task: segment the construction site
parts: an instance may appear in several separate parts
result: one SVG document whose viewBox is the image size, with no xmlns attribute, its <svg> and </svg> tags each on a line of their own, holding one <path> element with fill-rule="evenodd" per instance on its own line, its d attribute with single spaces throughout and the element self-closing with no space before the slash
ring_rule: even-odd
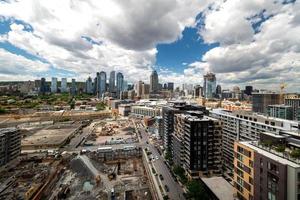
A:
<svg viewBox="0 0 300 200">
<path fill-rule="evenodd" d="M 74 153 L 70 154 L 66 152 L 60 153 L 59 156 L 50 155 L 46 153 L 32 154 L 24 154 L 20 156 L 20 162 L 11 170 L 9 169 L 0 173 L 0 199 L 23 199 L 27 200 L 32 199 L 48 199 L 52 200 L 65 199 L 75 200 L 76 199 L 117 199 L 121 200 L 130 199 L 140 199 L 151 200 L 152 198 L 149 188 L 149 182 L 142 162 L 141 153 L 141 149 L 132 146 L 116 150 L 99 149 L 99 151 L 84 153 Z"/>
<path fill-rule="evenodd" d="M 93 131 L 89 136 L 86 141 L 86 145 L 102 145 L 121 144 L 127 144 L 137 142 L 137 138 L 135 132 L 135 130 L 131 121 L 127 120 L 114 120 L 108 119 L 110 120 L 103 120 L 100 122 L 94 125 L 94 127 Z"/>
</svg>

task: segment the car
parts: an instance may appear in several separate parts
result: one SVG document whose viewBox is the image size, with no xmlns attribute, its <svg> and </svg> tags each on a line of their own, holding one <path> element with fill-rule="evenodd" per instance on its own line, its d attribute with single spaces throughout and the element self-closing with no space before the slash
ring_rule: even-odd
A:
<svg viewBox="0 0 300 200">
<path fill-rule="evenodd" d="M 161 173 L 159 176 L 160 180 L 164 180 L 163 175 Z"/>
<path fill-rule="evenodd" d="M 157 156 L 154 158 L 157 160 L 160 158 Z"/>
<path fill-rule="evenodd" d="M 167 185 L 164 185 L 164 187 L 167 193 L 168 191 L 169 193 L 169 189 Z"/>
</svg>

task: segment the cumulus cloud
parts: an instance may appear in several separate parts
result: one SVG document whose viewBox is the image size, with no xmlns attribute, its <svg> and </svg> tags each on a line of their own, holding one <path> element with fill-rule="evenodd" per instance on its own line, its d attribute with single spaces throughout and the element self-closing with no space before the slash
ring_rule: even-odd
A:
<svg viewBox="0 0 300 200">
<path fill-rule="evenodd" d="M 219 42 L 220 46 L 210 50 L 203 56 L 202 61 L 207 63 L 209 70 L 217 73 L 220 81 L 226 85 L 243 84 L 241 85 L 251 84 L 263 88 L 279 88 L 279 82 L 287 82 L 291 90 L 299 92 L 299 82 L 300 62 L 300 56 L 299 52 L 300 42 L 300 31 L 299 14 L 300 2 L 285 4 L 281 1 L 246 1 L 233 0 L 229 1 L 222 1 L 215 4 L 205 14 L 205 18 L 204 25 L 199 32 L 207 43 Z M 292 75 L 297 79 L 290 79 Z"/>
<path fill-rule="evenodd" d="M 18 80 L 28 80 L 27 78 L 32 77 L 30 78 L 34 77 L 34 73 L 39 73 L 47 71 L 50 67 L 49 64 L 42 63 L 41 61 L 33 61 L 22 56 L 11 53 L 8 52 L 2 49 L 0 49 L 0 61 L 1 65 L 0 70 L 0 74 L 1 80 L 9 80 L 13 75 L 13 77 L 17 77 L 21 78 Z"/>
<path fill-rule="evenodd" d="M 36 56 L 46 60 L 55 68 L 59 68 L 75 72 L 79 77 L 83 77 L 100 70 L 109 71 L 113 69 L 121 71 L 132 81 L 136 81 L 142 78 L 148 78 L 151 68 L 155 63 L 156 51 L 156 45 L 159 43 L 169 43 L 179 39 L 184 28 L 195 25 L 195 17 L 211 2 L 208 0 L 201 1 L 187 0 L 167 0 L 163 1 L 157 0 L 141 0 L 119 1 L 118 0 L 106 1 L 89 0 L 85 1 L 77 1 L 69 0 L 65 1 L 53 0 L 49 1 L 45 0 L 28 0 L 26 1 L 18 1 L 0 2 L 0 12 L 3 19 L 20 20 L 31 27 L 31 31 L 25 30 L 25 25 L 14 23 L 10 26 L 11 30 L 5 35 L 1 35 L 1 42 L 5 41 Z"/>
</svg>

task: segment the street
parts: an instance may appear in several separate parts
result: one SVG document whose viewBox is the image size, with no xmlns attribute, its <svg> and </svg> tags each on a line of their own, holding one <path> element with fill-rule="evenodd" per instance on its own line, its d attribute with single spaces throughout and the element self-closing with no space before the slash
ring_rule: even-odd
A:
<svg viewBox="0 0 300 200">
<path fill-rule="evenodd" d="M 167 185 L 169 190 L 167 193 L 170 199 L 175 200 L 180 200 L 185 199 L 183 195 L 184 192 L 181 186 L 175 181 L 170 172 L 168 167 L 167 166 L 164 161 L 164 159 L 159 153 L 155 147 L 154 145 L 149 142 L 149 134 L 147 133 L 142 125 L 137 126 L 137 127 L 142 136 L 140 144 L 143 147 L 148 147 L 149 150 L 152 154 L 154 158 L 158 157 L 158 159 L 154 159 L 152 162 L 156 169 L 158 174 L 160 174 L 163 176 L 163 180 L 161 180 L 163 189 L 165 192 L 165 190 L 164 186 Z M 148 140 L 148 145 L 147 143 Z"/>
</svg>

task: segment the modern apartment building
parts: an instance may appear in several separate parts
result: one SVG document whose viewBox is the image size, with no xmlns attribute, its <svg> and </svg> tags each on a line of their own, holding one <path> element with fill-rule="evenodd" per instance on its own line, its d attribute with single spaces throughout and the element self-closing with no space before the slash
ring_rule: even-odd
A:
<svg viewBox="0 0 300 200">
<path fill-rule="evenodd" d="M 233 178 L 233 173 L 234 165 L 233 167 L 234 153 L 234 140 L 242 141 L 257 140 L 260 138 L 260 134 L 264 132 L 270 132 L 278 134 L 283 133 L 290 135 L 299 133 L 299 122 L 269 117 L 250 112 L 244 111 L 233 111 L 233 112 L 220 109 L 214 109 L 210 112 L 210 116 L 220 120 L 222 124 L 222 159 L 223 173 L 229 178 Z"/>
<path fill-rule="evenodd" d="M 247 199 L 249 200 L 253 200 L 254 198 L 254 150 L 244 145 L 242 144 L 244 143 L 235 142 L 234 145 L 234 177 L 233 175 L 234 180 L 234 184 L 235 192 L 238 198 L 238 199 L 243 200 Z"/>
<path fill-rule="evenodd" d="M 267 108 L 267 110 L 268 116 L 278 118 L 292 120 L 293 118 L 293 108 L 291 106 L 283 105 L 269 105 Z"/>
<path fill-rule="evenodd" d="M 281 143 L 280 145 L 284 145 L 286 149 L 282 152 L 275 150 L 277 147 L 264 146 L 262 141 L 250 141 L 246 142 L 235 142 L 235 171 L 234 175 L 235 179 L 235 187 L 237 196 L 243 200 L 259 200 L 263 199 L 278 200 L 300 200 L 300 164 L 299 159 L 294 159 L 287 153 L 292 150 L 288 142 Z M 274 135 L 277 141 L 284 142 L 283 138 Z"/>
<path fill-rule="evenodd" d="M 285 105 L 291 106 L 293 110 L 293 120 L 295 120 L 300 121 L 300 94 L 296 94 L 294 95 L 286 95 L 285 99 L 284 101 Z"/>
<path fill-rule="evenodd" d="M 161 116 L 161 108 L 159 107 L 144 106 L 140 105 L 133 105 L 131 108 L 131 114 L 139 117 L 146 117 L 144 116 L 152 117 Z"/>
<path fill-rule="evenodd" d="M 19 155 L 21 150 L 21 138 L 19 130 L 15 128 L 3 128 L 5 129 L 0 129 L 0 167 L 1 167 L 7 164 L 11 161 L 15 160 Z"/>
<path fill-rule="evenodd" d="M 185 113 L 175 114 L 174 118 L 174 131 L 172 139 L 172 144 L 173 160 L 175 165 L 181 166 L 185 169 L 186 173 L 190 179 L 213 175 L 217 174 L 221 174 L 221 129 L 220 122 L 213 118 L 206 116 L 200 111 L 186 111 Z"/>
<path fill-rule="evenodd" d="M 187 105 L 186 102 L 182 102 L 177 101 L 173 102 L 168 102 L 168 105 L 162 107 L 162 114 L 164 127 L 163 136 L 163 141 L 165 150 L 170 151 L 171 151 L 172 139 L 172 135 L 174 131 L 174 115 L 177 114 L 183 113 L 187 111 L 201 111 L 207 114 L 206 108 L 201 106 L 193 105 Z"/>
<path fill-rule="evenodd" d="M 283 103 L 283 99 L 281 95 L 276 93 L 252 93 L 252 105 L 253 103 L 252 110 L 253 112 L 262 113 L 266 114 L 267 112 L 267 107 L 270 105 L 281 104 Z"/>
</svg>

